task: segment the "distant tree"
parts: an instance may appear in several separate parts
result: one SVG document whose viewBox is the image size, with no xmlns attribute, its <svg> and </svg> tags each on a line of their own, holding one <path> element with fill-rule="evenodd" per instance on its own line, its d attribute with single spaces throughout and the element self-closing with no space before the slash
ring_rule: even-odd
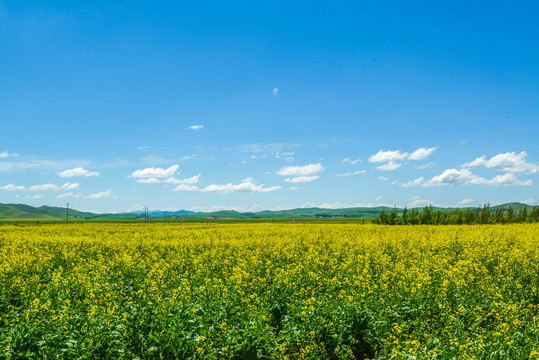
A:
<svg viewBox="0 0 539 360">
<path fill-rule="evenodd" d="M 539 206 L 535 205 L 532 210 L 531 213 L 531 221 L 534 222 L 539 222 Z"/>
<path fill-rule="evenodd" d="M 464 222 L 463 215 L 463 211 L 462 211 L 458 208 L 451 212 L 450 221 L 451 224 L 461 224 Z"/>
<path fill-rule="evenodd" d="M 390 213 L 388 219 L 388 224 L 393 225 L 397 224 L 398 213 L 396 207 L 397 206 L 395 206 Z"/>
<path fill-rule="evenodd" d="M 474 222 L 477 224 L 480 224 L 481 222 L 481 215 L 482 211 L 481 207 L 478 207 L 475 212 L 474 218 Z"/>
<path fill-rule="evenodd" d="M 379 218 L 379 222 L 382 224 L 387 224 L 387 215 L 384 208 L 380 211 Z"/>
<path fill-rule="evenodd" d="M 463 222 L 466 224 L 473 224 L 474 222 L 475 215 L 473 210 L 471 208 L 467 208 L 463 213 Z"/>
<path fill-rule="evenodd" d="M 415 225 L 420 223 L 420 219 L 419 212 L 416 208 L 414 208 L 409 212 L 411 213 L 407 216 L 408 220 L 408 223 Z"/>
<path fill-rule="evenodd" d="M 440 210 L 434 210 L 432 214 L 432 219 L 431 223 L 434 224 L 438 225 L 443 223 L 444 215 L 442 211 Z"/>
<path fill-rule="evenodd" d="M 512 223 L 513 222 L 514 214 L 513 210 L 511 205 L 509 205 L 506 214 L 506 220 L 508 223 Z"/>
<path fill-rule="evenodd" d="M 481 212 L 481 216 L 480 223 L 483 224 L 487 224 L 489 223 L 490 215 L 490 203 L 486 204 L 484 204 L 482 209 Z"/>
<path fill-rule="evenodd" d="M 381 210 L 378 217 L 371 221 L 375 224 L 386 224 L 390 225 L 403 224 L 411 224 L 409 225 L 424 224 L 440 225 L 447 224 L 479 224 L 510 223 L 516 222 L 521 223 L 530 222 L 539 222 L 539 206 L 535 206 L 528 211 L 527 207 L 521 207 L 516 215 L 511 205 L 509 205 L 505 213 L 501 207 L 496 207 L 494 211 L 490 206 L 490 202 L 474 210 L 470 208 L 447 210 L 435 209 L 430 205 L 426 206 L 421 210 L 414 208 L 410 210 L 405 207 L 400 218 L 396 206 L 388 213 L 385 208 Z M 322 217 L 329 217 L 334 216 L 331 214 L 321 214 Z"/>
<path fill-rule="evenodd" d="M 527 218 L 527 209 L 528 208 L 524 207 L 520 209 L 518 215 L 518 221 L 522 223 L 526 222 Z"/>
<path fill-rule="evenodd" d="M 407 223 L 408 225 L 407 213 L 408 211 L 406 205 L 404 209 L 403 208 L 402 217 L 402 223 L 406 225 Z"/>
<path fill-rule="evenodd" d="M 501 207 L 497 207 L 495 213 L 495 223 L 502 223 L 503 221 L 503 211 Z"/>
<path fill-rule="evenodd" d="M 430 204 L 429 206 L 425 206 L 422 211 L 420 216 L 421 220 L 420 223 L 423 224 L 431 224 L 432 220 L 432 207 Z"/>
</svg>

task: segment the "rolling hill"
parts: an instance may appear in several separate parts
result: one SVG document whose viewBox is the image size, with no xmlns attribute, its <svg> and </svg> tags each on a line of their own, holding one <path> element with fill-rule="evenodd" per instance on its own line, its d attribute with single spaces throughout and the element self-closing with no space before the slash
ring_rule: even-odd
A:
<svg viewBox="0 0 539 360">
<path fill-rule="evenodd" d="M 257 212 L 239 212 L 231 210 L 224 210 L 215 212 L 201 213 L 183 210 L 175 211 L 163 211 L 155 210 L 149 212 L 150 218 L 154 220 L 192 220 L 196 221 L 209 220 L 294 220 L 337 219 L 364 220 L 371 220 L 377 217 L 382 209 L 389 211 L 393 209 L 389 207 L 363 207 L 334 209 L 314 208 L 300 208 L 287 210 L 273 211 L 268 210 Z M 47 206 L 34 207 L 23 204 L 0 204 L 0 221 L 66 221 L 66 208 Z M 144 221 L 144 213 L 140 211 L 125 213 L 110 214 L 106 213 L 103 214 L 79 211 L 69 208 L 69 221 Z M 492 211 L 499 207 L 505 211 L 510 204 L 516 212 L 525 206 L 531 210 L 532 206 L 521 203 L 514 202 L 491 207 Z M 434 208 L 441 210 L 451 210 L 455 208 Z M 397 207 L 399 213 L 403 210 Z"/>
</svg>

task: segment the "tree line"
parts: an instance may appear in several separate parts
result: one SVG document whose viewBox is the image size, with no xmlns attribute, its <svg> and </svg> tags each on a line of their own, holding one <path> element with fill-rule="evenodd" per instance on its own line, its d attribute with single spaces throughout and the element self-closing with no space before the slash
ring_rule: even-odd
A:
<svg viewBox="0 0 539 360">
<path fill-rule="evenodd" d="M 535 206 L 530 210 L 526 207 L 522 207 L 517 211 L 513 209 L 511 205 L 504 211 L 501 207 L 491 208 L 490 204 L 486 204 L 474 210 L 470 208 L 445 210 L 435 209 L 430 205 L 420 209 L 414 208 L 409 210 L 405 207 L 402 212 L 399 212 L 396 207 L 389 211 L 382 209 L 378 217 L 373 220 L 375 224 L 398 225 L 410 225 L 429 224 L 433 225 L 456 224 L 494 224 L 517 223 L 526 223 L 539 222 L 539 206 Z"/>
</svg>

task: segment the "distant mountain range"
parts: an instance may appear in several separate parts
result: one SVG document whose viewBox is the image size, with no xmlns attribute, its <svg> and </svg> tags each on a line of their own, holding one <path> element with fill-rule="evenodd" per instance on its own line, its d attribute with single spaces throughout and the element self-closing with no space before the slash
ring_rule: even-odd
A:
<svg viewBox="0 0 539 360">
<path fill-rule="evenodd" d="M 173 211 L 162 211 L 156 210 L 148 212 L 151 220 L 280 220 L 336 219 L 370 220 L 376 218 L 382 209 L 391 210 L 391 207 L 362 207 L 335 209 L 315 208 L 300 208 L 288 210 L 272 211 L 268 210 L 257 212 L 240 212 L 229 210 L 205 213 L 194 212 L 185 210 Z M 66 208 L 46 206 L 34 207 L 23 204 L 0 204 L 0 221 L 65 221 L 67 213 Z M 139 211 L 113 214 L 109 213 L 100 214 L 69 209 L 68 216 L 69 221 L 113 221 L 144 220 L 144 211 Z M 508 203 L 490 207 L 494 210 L 499 207 L 505 210 L 510 204 L 515 211 L 523 207 L 532 208 L 532 206 L 521 203 Z M 435 208 L 443 210 L 450 210 L 455 208 Z M 402 208 L 396 208 L 400 212 Z"/>
<path fill-rule="evenodd" d="M 157 217 L 164 216 L 185 215 L 196 214 L 197 212 L 190 211 L 186 210 L 172 211 L 164 211 L 154 210 L 148 212 L 150 216 L 159 216 Z M 144 211 L 131 211 L 133 212 L 124 213 L 122 214 L 127 214 L 144 215 Z"/>
</svg>

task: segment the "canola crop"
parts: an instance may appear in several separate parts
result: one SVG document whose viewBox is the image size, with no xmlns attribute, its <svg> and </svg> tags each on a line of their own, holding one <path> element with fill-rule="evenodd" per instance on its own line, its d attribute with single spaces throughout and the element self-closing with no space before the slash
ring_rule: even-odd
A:
<svg viewBox="0 0 539 360">
<path fill-rule="evenodd" d="M 526 359 L 539 357 L 539 224 L 525 224 L 472 226 L 388 226 L 329 223 L 159 224 L 88 224 L 74 225 L 0 226 L 0 358 L 77 359 L 117 358 L 122 359 L 440 359 Z"/>
</svg>

